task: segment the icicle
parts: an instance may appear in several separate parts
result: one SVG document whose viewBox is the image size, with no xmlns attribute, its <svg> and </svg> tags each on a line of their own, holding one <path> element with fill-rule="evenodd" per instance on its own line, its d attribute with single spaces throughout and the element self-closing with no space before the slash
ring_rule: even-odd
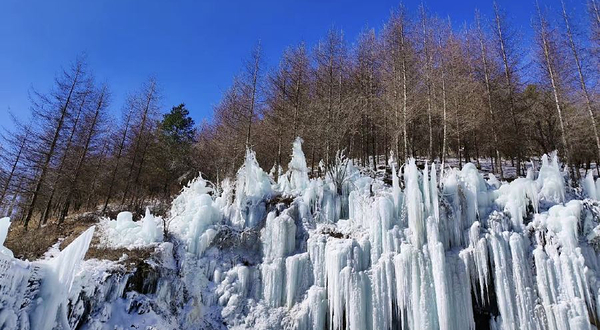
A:
<svg viewBox="0 0 600 330">
<path fill-rule="evenodd" d="M 396 218 L 400 218 L 401 203 L 402 193 L 400 187 L 399 179 L 399 175 L 400 169 L 396 170 L 396 162 L 392 162 L 390 159 L 391 172 L 392 178 L 392 194 L 394 201 L 395 211 L 394 213 Z"/>
<path fill-rule="evenodd" d="M 598 199 L 597 191 L 596 187 L 596 183 L 594 182 L 593 173 L 592 171 L 589 171 L 585 178 L 582 180 L 582 184 L 581 185 L 585 194 L 590 198 L 593 199 Z"/>
<path fill-rule="evenodd" d="M 411 231 L 411 241 L 415 247 L 419 247 L 423 245 L 425 241 L 425 226 L 422 194 L 420 189 L 419 178 L 419 173 L 413 158 L 410 158 L 405 170 L 406 191 L 405 196 L 409 227 Z"/>
<path fill-rule="evenodd" d="M 432 207 L 433 211 L 432 214 L 434 218 L 438 223 L 439 225 L 440 217 L 439 207 L 438 192 L 438 186 L 436 172 L 436 168 L 435 163 L 432 163 L 431 167 L 430 184 L 431 199 Z"/>
<path fill-rule="evenodd" d="M 279 307 L 283 305 L 285 289 L 284 283 L 285 275 L 285 264 L 283 258 L 277 258 L 271 262 L 261 264 L 263 287 L 263 297 L 265 300 L 267 305 L 273 307 Z"/>
<path fill-rule="evenodd" d="M 440 329 L 449 329 L 451 320 L 448 289 L 445 253 L 443 245 L 439 240 L 437 223 L 433 218 L 429 217 L 427 220 L 427 244 L 429 251 L 431 265 L 431 269 L 435 291 L 437 314 Z"/>
<path fill-rule="evenodd" d="M 290 190 L 293 191 L 299 192 L 303 191 L 307 188 L 309 180 L 308 177 L 308 168 L 307 168 L 305 156 L 302 150 L 302 145 L 303 141 L 299 136 L 294 140 L 292 152 L 291 159 L 288 165 L 288 170 L 290 173 Z"/>
<path fill-rule="evenodd" d="M 426 160 L 424 167 L 422 179 L 422 184 L 424 203 L 424 211 L 425 209 L 424 217 L 426 218 L 432 215 L 432 203 L 430 191 L 430 187 L 429 174 L 427 161 Z"/>
<path fill-rule="evenodd" d="M 270 262 L 275 259 L 285 257 L 291 254 L 295 248 L 295 243 L 296 227 L 293 219 L 286 214 L 282 214 L 278 217 L 275 216 L 275 212 L 270 212 L 267 217 L 265 226 L 261 232 L 261 238 L 263 245 L 264 262 Z"/>
<path fill-rule="evenodd" d="M 6 217 L 4 218 L 0 218 L 0 254 L 3 254 L 11 258 L 13 257 L 13 255 L 12 251 L 7 248 L 3 245 L 8 234 L 9 229 L 11 222 L 10 223 L 10 218 Z"/>
</svg>

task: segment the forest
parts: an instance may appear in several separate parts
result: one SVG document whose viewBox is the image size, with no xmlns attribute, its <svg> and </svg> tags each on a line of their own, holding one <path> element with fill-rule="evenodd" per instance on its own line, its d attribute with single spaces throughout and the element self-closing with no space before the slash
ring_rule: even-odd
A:
<svg viewBox="0 0 600 330">
<path fill-rule="evenodd" d="M 319 176 L 333 164 L 339 151 L 366 169 L 387 164 L 391 153 L 402 162 L 411 157 L 444 163 L 453 158 L 461 166 L 469 161 L 477 165 L 485 159 L 493 164 L 493 172 L 506 179 L 501 160 L 512 163 L 519 175 L 524 175 L 526 162 L 557 149 L 574 176 L 580 175 L 576 169 L 588 169 L 600 159 L 600 140 L 598 129 L 600 58 L 600 2 L 589 0 L 576 10 L 586 15 L 574 15 L 575 10 L 563 2 L 555 9 L 537 3 L 532 21 L 532 49 L 524 49 L 523 34 L 497 2 L 491 17 L 484 17 L 475 11 L 473 23 L 458 25 L 449 18 L 438 17 L 424 6 L 411 9 L 400 6 L 394 9 L 383 27 L 367 28 L 353 40 L 333 26 L 315 46 L 301 43 L 284 50 L 278 65 L 269 68 L 258 41 L 214 109 L 213 120 L 195 123 L 184 103 L 167 108 L 161 103 L 160 77 L 150 78 L 130 92 L 124 104 L 111 104 L 111 86 L 99 83 L 84 56 L 78 57 L 57 76 L 51 90 L 31 92 L 30 120 L 13 119 L 12 123 L 4 123 L 0 153 L 0 216 L 9 216 L 27 228 L 35 228 L 52 220 L 61 223 L 71 214 L 86 211 L 105 213 L 112 209 L 140 209 L 152 201 L 167 201 L 199 173 L 215 183 L 232 176 L 244 161 L 247 147 L 253 149 L 262 168 L 273 168 L 270 173 L 276 178 L 290 160 L 289 147 L 297 136 L 301 137 L 311 176 Z"/>
</svg>

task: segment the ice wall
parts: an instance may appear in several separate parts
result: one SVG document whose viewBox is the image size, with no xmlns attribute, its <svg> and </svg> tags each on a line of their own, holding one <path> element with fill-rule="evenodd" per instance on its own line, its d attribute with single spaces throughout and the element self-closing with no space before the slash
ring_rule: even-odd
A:
<svg viewBox="0 0 600 330">
<path fill-rule="evenodd" d="M 331 178 L 307 180 L 302 189 L 291 189 L 291 179 L 268 194 L 286 194 L 294 198 L 292 205 L 282 205 L 264 215 L 265 222 L 253 222 L 261 228 L 258 264 L 234 265 L 217 273 L 227 275 L 219 283 L 220 304 L 225 307 L 221 313 L 227 327 L 273 329 L 282 328 L 305 329 L 472 329 L 482 327 L 504 329 L 549 329 L 592 328 L 597 316 L 596 300 L 600 292 L 596 279 L 598 255 L 591 245 L 598 222 L 598 211 L 582 205 L 567 188 L 555 154 L 550 158 L 545 156 L 539 172 L 509 182 L 500 182 L 491 176 L 487 182 L 473 164 L 467 164 L 460 170 L 447 170 L 441 178 L 435 164 L 422 164 L 420 169 L 415 159 L 409 159 L 400 172 L 392 162 L 392 186 L 388 187 L 353 170 L 340 193 Z M 293 156 L 299 154 L 296 140 Z M 253 195 L 265 195 L 266 188 Z M 348 209 L 346 216 L 341 210 L 345 205 Z"/>
<path fill-rule="evenodd" d="M 349 162 L 339 162 L 346 175 L 340 180 L 332 176 L 309 179 L 300 140 L 295 140 L 288 172 L 280 175 L 277 185 L 260 167 L 250 150 L 235 180 L 227 180 L 216 186 L 198 177 L 174 200 L 170 215 L 165 221 L 172 242 L 152 243 L 156 250 L 149 270 L 129 276 L 144 278 L 142 288 L 134 289 L 114 279 L 112 292 L 90 288 L 94 263 L 76 276 L 77 289 L 70 289 L 69 300 L 82 307 L 72 290 L 101 293 L 78 296 L 106 299 L 107 308 L 87 317 L 91 320 L 73 322 L 96 327 L 117 325 L 118 320 L 132 316 L 136 326 L 178 327 L 183 329 L 594 329 L 599 322 L 600 282 L 596 274 L 600 271 L 600 206 L 594 198 L 596 183 L 590 175 L 583 182 L 583 195 L 593 198 L 580 200 L 581 191 L 566 186 L 557 156 L 544 156 L 539 172 L 530 171 L 526 177 L 503 183 L 491 175 L 487 181 L 472 163 L 460 169 L 446 169 L 442 176 L 436 164 L 410 159 L 400 168 L 391 160 L 391 187 L 361 172 Z M 134 228 L 129 218 L 122 218 L 122 233 L 156 233 L 148 215 Z M 44 315 L 57 315 L 59 321 L 70 306 L 63 298 L 41 299 L 48 304 Z M 52 274 L 64 273 L 47 283 L 72 283 L 72 268 L 57 271 L 53 262 L 41 267 Z M 19 273 L 26 277 L 33 271 L 13 264 L 10 283 L 21 283 L 3 287 L 19 293 L 25 286 L 16 278 Z M 19 313 L 1 318 L 0 324 L 18 324 Z M 80 255 L 72 251 L 65 254 L 64 260 L 78 260 Z M 55 297 L 64 297 L 69 285 Z M 17 298 L 10 301 L 11 307 L 20 303 Z M 84 248 L 85 238 L 75 245 Z M 40 297 L 45 297 L 43 284 L 40 288 Z M 147 283 L 154 289 L 146 290 Z"/>
</svg>

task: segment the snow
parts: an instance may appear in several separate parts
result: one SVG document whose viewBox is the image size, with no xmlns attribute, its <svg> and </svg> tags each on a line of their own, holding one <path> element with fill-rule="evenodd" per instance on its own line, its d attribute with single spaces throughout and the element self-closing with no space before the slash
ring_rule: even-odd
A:
<svg viewBox="0 0 600 330">
<path fill-rule="evenodd" d="M 30 293 L 24 291 L 32 272 L 30 263 L 21 264 L 0 253 L 0 267 L 7 269 L 11 279 L 0 278 L 0 301 L 10 301 L 10 312 L 0 312 L 0 325 L 21 325 L 19 308 L 40 297 L 47 316 L 40 321 L 90 329 L 138 327 L 197 329 L 474 329 L 482 326 L 498 329 L 593 329 L 600 312 L 600 256 L 597 252 L 600 234 L 600 205 L 596 202 L 597 183 L 590 174 L 582 182 L 583 194 L 591 199 L 580 200 L 580 190 L 569 188 L 556 156 L 543 156 L 539 172 L 530 167 L 527 176 L 506 183 L 489 174 L 487 181 L 472 163 L 460 169 L 445 168 L 442 174 L 437 164 L 410 159 L 401 167 L 390 156 L 391 186 L 382 183 L 383 171 L 371 177 L 339 154 L 335 165 L 324 178 L 309 179 L 301 139 L 295 139 L 287 171 L 275 169 L 270 176 L 261 169 L 251 149 L 235 178 L 213 184 L 198 176 L 174 199 L 168 219 L 159 219 L 148 212 L 141 221 L 134 222 L 130 213 L 120 213 L 116 220 L 102 222 L 102 239 L 114 246 L 156 248 L 146 267 L 128 271 L 118 264 L 99 260 L 79 262 L 89 243 L 86 236 L 46 262 L 39 262 L 43 283 L 53 283 L 61 289 Z M 170 235 L 167 243 L 162 236 L 164 228 Z"/>
</svg>

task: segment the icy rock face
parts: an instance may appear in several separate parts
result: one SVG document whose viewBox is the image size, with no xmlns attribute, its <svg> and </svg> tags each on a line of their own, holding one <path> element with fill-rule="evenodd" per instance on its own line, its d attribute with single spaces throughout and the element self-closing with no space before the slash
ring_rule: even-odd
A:
<svg viewBox="0 0 600 330">
<path fill-rule="evenodd" d="M 27 329 L 30 323 L 29 318 L 34 308 L 30 301 L 36 296 L 40 286 L 40 279 L 42 275 L 38 266 L 31 263 L 15 259 L 5 253 L 0 253 L 0 307 L 0 329 Z"/>
</svg>

